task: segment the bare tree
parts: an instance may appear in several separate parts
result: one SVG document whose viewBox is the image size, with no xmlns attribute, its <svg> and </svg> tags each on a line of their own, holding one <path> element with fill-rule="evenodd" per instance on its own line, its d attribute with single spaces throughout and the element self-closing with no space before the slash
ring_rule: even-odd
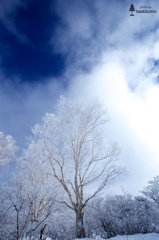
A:
<svg viewBox="0 0 159 240">
<path fill-rule="evenodd" d="M 69 208 L 73 210 L 76 216 L 76 237 L 80 238 L 85 237 L 84 218 L 84 209 L 89 200 L 93 198 L 97 195 L 109 184 L 117 178 L 123 171 L 123 169 L 117 166 L 116 163 L 119 154 L 119 150 L 117 144 L 109 145 L 105 143 L 104 124 L 109 120 L 107 112 L 102 104 L 96 99 L 89 102 L 79 101 L 73 101 L 64 97 L 61 97 L 54 112 L 57 114 L 47 113 L 43 119 L 42 124 L 36 124 L 32 130 L 33 135 L 30 139 L 30 143 L 25 153 L 26 156 L 30 152 L 34 152 L 34 159 L 38 157 L 39 164 L 43 166 L 45 173 L 53 177 L 66 195 L 61 196 L 60 202 L 64 203 Z M 91 192 L 87 189 L 91 187 L 92 185 Z"/>
</svg>

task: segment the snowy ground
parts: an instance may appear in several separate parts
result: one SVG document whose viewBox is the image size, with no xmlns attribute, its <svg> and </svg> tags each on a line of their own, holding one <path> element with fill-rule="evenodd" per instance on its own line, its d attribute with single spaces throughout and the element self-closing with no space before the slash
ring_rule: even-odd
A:
<svg viewBox="0 0 159 240">
<path fill-rule="evenodd" d="M 150 233 L 146 234 L 139 234 L 131 235 L 125 236 L 127 235 L 122 236 L 118 236 L 108 239 L 111 240 L 159 240 L 159 234 L 155 233 Z M 86 239 L 82 239 L 85 240 L 93 240 L 95 239 L 84 238 Z M 102 239 L 97 239 L 100 240 L 104 240 Z"/>
<path fill-rule="evenodd" d="M 112 240 L 159 240 L 159 234 L 155 233 L 151 233 L 147 234 L 139 234 L 124 236 L 117 236 L 109 239 Z"/>
<path fill-rule="evenodd" d="M 159 234 L 155 233 L 149 233 L 147 234 L 140 234 L 130 235 L 118 236 L 108 239 L 111 240 L 159 240 Z M 96 239 L 84 238 L 83 240 L 94 240 Z M 52 239 L 47 237 L 46 240 L 50 240 Z M 73 239 L 76 240 L 81 240 L 83 239 Z M 97 239 L 100 240 L 106 240 L 104 239 Z M 22 240 L 27 240 L 26 238 Z"/>
</svg>

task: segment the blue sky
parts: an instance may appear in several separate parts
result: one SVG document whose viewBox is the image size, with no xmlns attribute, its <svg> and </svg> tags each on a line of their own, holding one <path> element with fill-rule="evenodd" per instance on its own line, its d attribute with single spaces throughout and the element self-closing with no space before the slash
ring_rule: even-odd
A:
<svg viewBox="0 0 159 240">
<path fill-rule="evenodd" d="M 143 6 L 148 6 L 158 13 L 134 13 L 134 17 L 129 16 L 130 1 L 106 0 L 66 0 L 48 1 L 28 0 L 1 0 L 0 9 L 0 121 L 1 131 L 14 137 L 20 147 L 25 147 L 25 137 L 30 135 L 30 130 L 33 125 L 41 121 L 42 116 L 47 112 L 53 111 L 53 106 L 61 94 L 71 98 L 80 98 L 99 97 L 108 108 L 111 120 L 106 130 L 107 141 L 117 141 L 122 150 L 120 161 L 129 171 L 129 177 L 121 179 L 114 187 L 115 191 L 123 188 L 133 193 L 138 192 L 151 179 L 158 174 L 159 164 L 159 152 L 158 148 L 159 138 L 159 88 L 158 84 L 159 74 L 158 64 L 159 60 L 159 0 L 133 0 L 135 9 L 139 9 Z"/>
<path fill-rule="evenodd" d="M 40 2 L 36 0 L 25 1 L 19 2 L 19 5 L 15 5 L 9 12 L 6 11 L 6 16 L 1 20 L 0 25 L 0 30 L 1 42 L 0 46 L 1 52 L 1 66 L 4 76 L 9 79 L 13 81 L 16 76 L 22 81 L 31 82 L 40 80 L 45 82 L 45 78 L 53 76 L 58 76 L 63 72 L 65 65 L 65 59 L 62 53 L 56 53 L 50 41 L 55 32 L 60 20 L 56 12 L 52 5 L 52 1 L 48 0 L 47 2 Z M 2 6 L 3 9 L 3 3 Z"/>
</svg>

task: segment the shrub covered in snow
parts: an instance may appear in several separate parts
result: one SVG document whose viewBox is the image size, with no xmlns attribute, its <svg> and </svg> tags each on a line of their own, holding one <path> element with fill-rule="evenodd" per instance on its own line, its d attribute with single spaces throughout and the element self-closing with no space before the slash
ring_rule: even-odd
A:
<svg viewBox="0 0 159 240">
<path fill-rule="evenodd" d="M 137 197 L 132 197 L 130 194 L 124 195 L 112 196 L 105 199 L 104 198 L 100 199 L 96 199 L 96 201 L 92 201 L 91 205 L 87 207 L 87 215 L 86 219 L 87 223 L 87 231 L 88 235 L 93 232 L 95 235 L 99 235 L 105 238 L 108 237 L 108 238 L 113 237 L 119 234 L 122 235 L 127 234 L 145 233 L 152 232 L 157 221 L 159 216 L 158 212 L 153 203 L 149 201 L 145 198 L 141 196 Z"/>
</svg>

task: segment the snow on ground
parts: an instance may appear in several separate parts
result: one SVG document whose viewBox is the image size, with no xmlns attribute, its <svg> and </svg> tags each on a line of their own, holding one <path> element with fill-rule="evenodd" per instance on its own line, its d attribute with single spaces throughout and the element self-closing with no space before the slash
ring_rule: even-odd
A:
<svg viewBox="0 0 159 240">
<path fill-rule="evenodd" d="M 141 234 L 129 235 L 125 236 L 127 235 L 122 236 L 118 236 L 108 239 L 111 240 L 159 240 L 159 234 L 155 233 L 150 233 L 146 234 Z M 82 240 L 93 240 L 95 239 L 85 238 Z M 103 239 L 97 239 L 100 240 L 105 240 Z M 76 238 L 75 240 L 77 240 Z"/>
<path fill-rule="evenodd" d="M 159 240 L 159 234 L 155 233 L 149 233 L 147 234 L 140 234 L 130 235 L 126 235 L 113 237 L 107 240 Z M 87 238 L 83 238 L 83 239 L 84 240 L 94 240 L 96 239 Z M 51 238 L 47 237 L 46 240 L 51 240 Z M 99 238 L 97 240 L 104 240 L 106 239 Z M 82 240 L 82 239 L 74 239 L 75 240 Z M 22 239 L 25 240 L 27 240 L 27 238 Z"/>
<path fill-rule="evenodd" d="M 117 236 L 109 239 L 112 240 L 159 240 L 159 234 L 155 233 L 150 233 L 146 234 L 139 234 L 124 236 Z"/>
</svg>

